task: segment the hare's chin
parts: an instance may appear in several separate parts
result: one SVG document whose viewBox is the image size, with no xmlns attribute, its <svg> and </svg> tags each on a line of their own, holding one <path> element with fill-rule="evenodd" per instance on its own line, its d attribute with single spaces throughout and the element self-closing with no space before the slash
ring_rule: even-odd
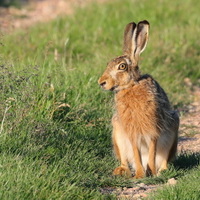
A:
<svg viewBox="0 0 200 200">
<path fill-rule="evenodd" d="M 105 87 L 106 86 L 102 86 L 100 87 L 104 90 L 111 91 L 115 91 L 118 87 L 119 86 L 114 86 L 111 88 L 110 89 Z"/>
<path fill-rule="evenodd" d="M 118 86 L 116 86 L 112 87 L 111 89 L 108 90 L 113 91 L 117 90 Z"/>
</svg>

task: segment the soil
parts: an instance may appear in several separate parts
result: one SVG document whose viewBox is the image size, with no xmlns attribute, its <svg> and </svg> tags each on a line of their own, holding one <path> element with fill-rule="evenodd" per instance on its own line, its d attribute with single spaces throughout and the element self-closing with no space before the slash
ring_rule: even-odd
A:
<svg viewBox="0 0 200 200">
<path fill-rule="evenodd" d="M 64 15 L 70 15 L 74 12 L 76 7 L 83 7 L 89 3 L 93 2 L 102 3 L 110 0 L 34 0 L 36 1 L 30 0 L 28 4 L 19 9 L 13 7 L 5 8 L 0 8 L 0 31 L 4 34 L 8 34 L 20 28 L 24 29 L 29 27 L 37 23 L 42 22 L 46 22 L 51 20 L 59 16 Z M 191 94 L 194 99 L 194 102 L 182 110 L 181 111 L 180 124 L 179 138 L 178 149 L 178 153 L 187 152 L 200 152 L 200 88 L 192 86 L 191 82 L 189 78 L 185 78 L 185 84 L 191 88 Z M 147 197 L 150 192 L 154 191 L 158 188 L 164 187 L 161 185 L 146 185 L 143 183 L 139 183 L 136 187 L 132 188 L 122 188 L 118 189 L 114 188 L 102 188 L 100 191 L 103 193 L 114 193 L 118 195 L 118 199 L 141 199 Z M 176 180 L 172 178 L 168 180 L 168 184 L 172 185 L 176 184 Z"/>
<path fill-rule="evenodd" d="M 193 96 L 194 100 L 195 101 L 188 106 L 187 106 L 185 115 L 184 115 L 179 119 L 181 119 L 180 124 L 179 135 L 178 152 L 186 151 L 187 152 L 200 152 L 200 88 L 198 87 L 192 87 L 191 95 Z"/>
<path fill-rule="evenodd" d="M 0 7 L 0 32 L 5 34 L 6 33 L 11 33 L 15 30 L 21 28 L 27 28 L 39 22 L 46 22 L 51 20 L 59 16 L 65 15 L 69 15 L 73 14 L 76 8 L 79 7 L 83 7 L 89 3 L 95 2 L 99 3 L 103 3 L 109 0 L 29 0 L 26 4 L 19 9 L 15 7 L 7 7 L 9 8 Z"/>
</svg>

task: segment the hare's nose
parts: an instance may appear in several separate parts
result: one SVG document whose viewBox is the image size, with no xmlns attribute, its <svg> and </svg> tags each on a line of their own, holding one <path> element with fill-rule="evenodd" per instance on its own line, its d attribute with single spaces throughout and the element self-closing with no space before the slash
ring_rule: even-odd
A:
<svg viewBox="0 0 200 200">
<path fill-rule="evenodd" d="M 102 87 L 106 85 L 106 81 L 104 81 L 98 84 Z"/>
</svg>

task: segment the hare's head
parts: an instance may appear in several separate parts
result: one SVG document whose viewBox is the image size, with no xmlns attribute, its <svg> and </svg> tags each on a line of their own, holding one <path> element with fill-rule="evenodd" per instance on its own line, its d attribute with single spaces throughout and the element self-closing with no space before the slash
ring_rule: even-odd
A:
<svg viewBox="0 0 200 200">
<path fill-rule="evenodd" d="M 125 29 L 124 36 L 124 42 L 123 53 L 125 54 L 114 59 L 109 62 L 105 71 L 98 81 L 99 84 L 103 89 L 108 90 L 117 91 L 128 88 L 132 86 L 137 83 L 137 81 L 140 77 L 140 73 L 138 65 L 139 57 L 141 52 L 145 49 L 148 39 L 149 27 L 149 23 L 146 21 L 142 21 L 137 24 L 133 22 L 128 24 Z"/>
</svg>

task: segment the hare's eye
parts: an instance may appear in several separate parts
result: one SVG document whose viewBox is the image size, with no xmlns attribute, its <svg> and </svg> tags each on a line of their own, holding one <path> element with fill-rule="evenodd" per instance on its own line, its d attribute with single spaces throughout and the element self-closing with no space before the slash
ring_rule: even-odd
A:
<svg viewBox="0 0 200 200">
<path fill-rule="evenodd" d="M 125 63 L 123 63 L 118 66 L 118 70 L 126 70 L 127 68 L 127 64 Z"/>
</svg>

